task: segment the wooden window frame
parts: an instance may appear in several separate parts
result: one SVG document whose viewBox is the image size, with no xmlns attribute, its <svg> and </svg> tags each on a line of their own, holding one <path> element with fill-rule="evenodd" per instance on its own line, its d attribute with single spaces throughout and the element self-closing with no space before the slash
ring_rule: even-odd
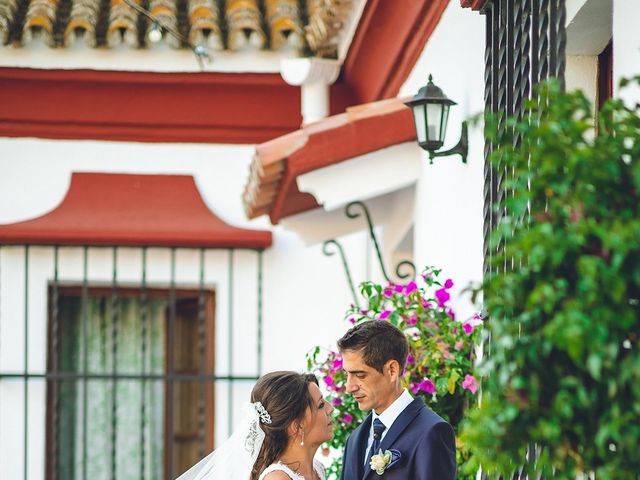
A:
<svg viewBox="0 0 640 480">
<path fill-rule="evenodd" d="M 143 291 L 148 299 L 170 299 L 172 294 L 176 302 L 176 320 L 178 316 L 177 306 L 181 301 L 192 300 L 199 302 L 200 295 L 204 295 L 205 327 L 205 369 L 202 373 L 213 376 L 215 372 L 215 291 L 190 288 L 177 288 L 172 291 L 168 288 L 149 287 Z M 84 287 L 78 284 L 48 285 L 47 353 L 47 373 L 53 372 L 58 359 L 52 348 L 54 336 L 53 328 L 54 296 L 54 288 L 57 289 L 57 296 L 75 297 L 82 298 Z M 46 393 L 46 421 L 45 477 L 49 480 L 57 480 L 56 462 L 53 449 L 54 421 L 53 408 L 54 408 L 58 382 L 48 379 Z M 205 389 L 205 399 L 204 449 L 207 454 L 214 449 L 215 405 L 214 384 Z M 171 480 L 176 476 L 170 471 L 171 442 L 168 436 L 168 422 L 172 420 L 167 415 L 167 403 L 170 399 L 170 381 L 165 380 L 164 437 L 164 478 Z M 143 289 L 138 286 L 119 284 L 117 288 L 118 298 L 142 298 Z M 113 294 L 113 287 L 109 285 L 92 285 L 87 288 L 88 298 L 109 297 Z M 169 328 L 166 329 L 165 346 L 169 345 Z M 167 310 L 164 321 L 169 324 L 170 318 Z M 165 365 L 165 373 L 167 375 L 169 366 L 167 361 Z M 197 409 L 197 404 L 189 408 Z"/>
</svg>

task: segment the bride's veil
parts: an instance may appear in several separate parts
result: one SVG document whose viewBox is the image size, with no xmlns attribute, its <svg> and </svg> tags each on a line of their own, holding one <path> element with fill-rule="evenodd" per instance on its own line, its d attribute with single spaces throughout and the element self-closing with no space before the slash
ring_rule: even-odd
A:
<svg viewBox="0 0 640 480">
<path fill-rule="evenodd" d="M 215 480 L 219 479 L 232 480 L 249 480 L 251 471 L 261 448 L 265 435 L 260 426 L 261 411 L 267 413 L 263 409 L 262 405 L 258 402 L 254 404 L 247 403 L 243 407 L 244 415 L 231 437 L 224 442 L 210 454 L 181 475 L 177 480 Z"/>
</svg>

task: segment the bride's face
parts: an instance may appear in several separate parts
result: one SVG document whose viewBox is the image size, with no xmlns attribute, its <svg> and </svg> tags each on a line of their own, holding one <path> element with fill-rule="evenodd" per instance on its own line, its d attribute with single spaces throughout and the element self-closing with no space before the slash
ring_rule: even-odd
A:
<svg viewBox="0 0 640 480">
<path fill-rule="evenodd" d="M 312 382 L 308 384 L 310 393 L 313 400 L 312 407 L 308 409 L 303 422 L 304 433 L 305 439 L 305 443 L 314 444 L 320 444 L 331 439 L 333 435 L 333 423 L 331 415 L 334 409 L 330 402 L 324 399 L 320 390 L 316 384 Z"/>
</svg>

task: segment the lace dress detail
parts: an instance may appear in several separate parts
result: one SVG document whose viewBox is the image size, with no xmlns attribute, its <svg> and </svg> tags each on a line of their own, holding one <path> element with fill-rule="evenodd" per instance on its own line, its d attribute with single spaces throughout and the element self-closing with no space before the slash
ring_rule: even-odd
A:
<svg viewBox="0 0 640 480">
<path fill-rule="evenodd" d="M 268 474 L 275 471 L 282 471 L 286 473 L 292 480 L 305 480 L 304 477 L 298 474 L 291 469 L 287 465 L 280 463 L 275 463 L 266 468 L 262 473 L 259 478 L 259 480 L 263 480 L 266 476 Z M 314 469 L 320 479 L 321 480 L 326 480 L 326 475 L 324 467 L 320 461 L 314 459 Z"/>
</svg>

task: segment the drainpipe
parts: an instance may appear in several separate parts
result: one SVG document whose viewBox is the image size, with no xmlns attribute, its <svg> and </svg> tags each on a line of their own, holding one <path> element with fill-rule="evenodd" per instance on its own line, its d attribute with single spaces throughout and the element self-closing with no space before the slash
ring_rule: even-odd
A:
<svg viewBox="0 0 640 480">
<path fill-rule="evenodd" d="M 330 98 L 329 91 L 330 85 L 334 83 L 340 72 L 341 63 L 337 60 L 324 59 L 312 57 L 294 58 L 281 60 L 280 74 L 287 84 L 301 87 L 301 112 L 304 125 L 317 121 L 329 115 L 329 104 Z"/>
</svg>

